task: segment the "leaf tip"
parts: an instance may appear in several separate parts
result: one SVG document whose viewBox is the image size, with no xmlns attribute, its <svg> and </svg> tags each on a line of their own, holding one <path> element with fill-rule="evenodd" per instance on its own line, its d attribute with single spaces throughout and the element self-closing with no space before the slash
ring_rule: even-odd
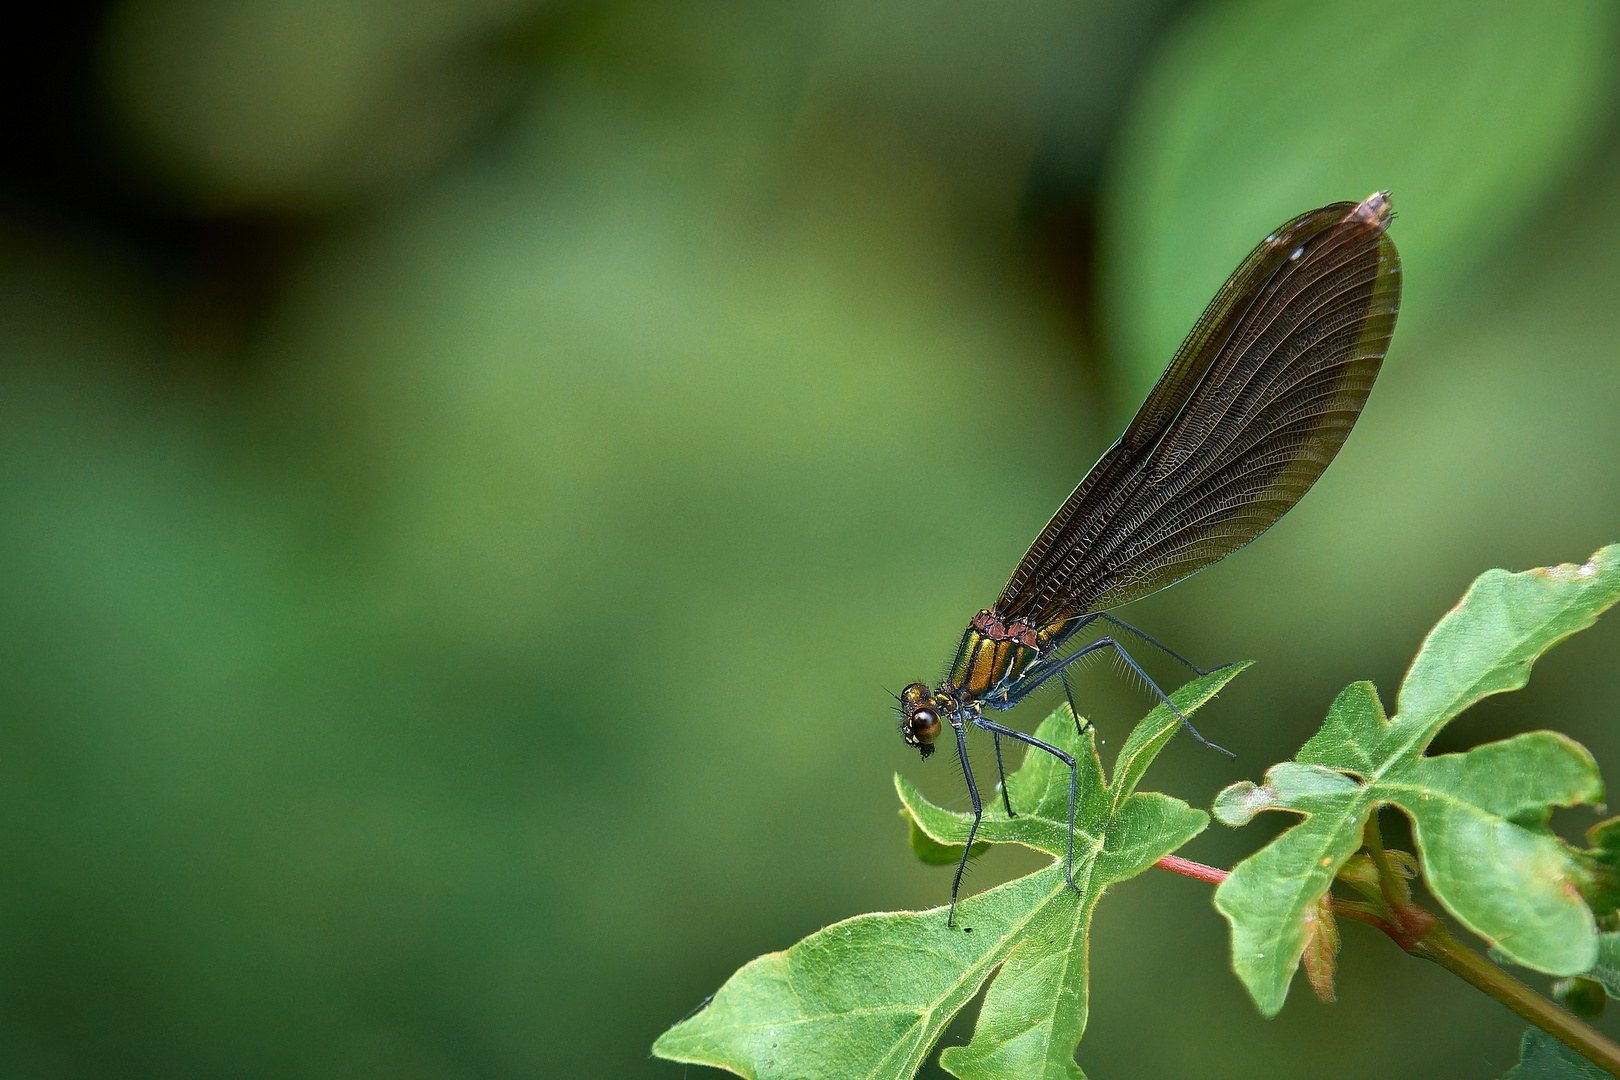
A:
<svg viewBox="0 0 1620 1080">
<path fill-rule="evenodd" d="M 1276 797 L 1275 791 L 1255 784 L 1251 781 L 1242 781 L 1230 785 L 1218 793 L 1212 808 L 1214 818 L 1226 825 L 1235 827 L 1245 825 L 1260 811 L 1274 804 Z"/>
</svg>

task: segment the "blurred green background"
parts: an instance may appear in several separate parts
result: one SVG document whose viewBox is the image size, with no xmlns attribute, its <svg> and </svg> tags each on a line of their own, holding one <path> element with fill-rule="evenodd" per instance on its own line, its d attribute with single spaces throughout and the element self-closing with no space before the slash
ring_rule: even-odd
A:
<svg viewBox="0 0 1620 1080">
<path fill-rule="evenodd" d="M 1204 663 L 1259 659 L 1200 721 L 1235 762 L 1178 739 L 1146 781 L 1195 803 L 1293 753 L 1343 684 L 1368 676 L 1392 694 L 1422 635 L 1480 570 L 1580 559 L 1620 535 L 1620 129 L 1614 108 L 1620 25 L 1611 4 L 1035 0 L 590 3 L 561 0 L 122 0 L 19 9 L 1 44 L 0 263 L 0 1077 L 678 1077 L 689 1070 L 649 1058 L 649 1043 L 751 957 L 860 911 L 943 904 L 951 875 L 910 858 L 889 777 L 897 769 L 964 806 L 955 771 L 900 744 L 885 689 L 938 674 L 963 626 L 1122 423 L 1224 275 L 1274 225 L 1317 204 L 1392 189 L 1408 290 L 1395 343 L 1359 428 L 1323 481 L 1279 527 L 1214 570 L 1132 608 L 1131 619 Z M 1153 872 L 1114 890 L 1096 921 L 1091 1022 L 1078 1059 L 1092 1077 L 1367 1076 L 1494 1077 L 1515 1060 L 1520 1023 L 1481 995 L 1360 926 L 1346 926 L 1339 1005 L 1321 1006 L 1299 984 L 1280 1019 L 1261 1021 L 1226 967 L 1226 930 L 1199 884 Z M 1444 750 L 1542 725 L 1570 732 L 1620 779 L 1620 619 L 1612 617 L 1543 660 L 1528 690 L 1478 708 L 1442 736 Z M 1100 667 L 1079 691 L 1115 745 L 1148 700 Z M 1185 853 L 1228 865 L 1264 838 L 1214 826 Z M 979 889 L 1035 864 L 997 850 L 969 880 Z"/>
</svg>

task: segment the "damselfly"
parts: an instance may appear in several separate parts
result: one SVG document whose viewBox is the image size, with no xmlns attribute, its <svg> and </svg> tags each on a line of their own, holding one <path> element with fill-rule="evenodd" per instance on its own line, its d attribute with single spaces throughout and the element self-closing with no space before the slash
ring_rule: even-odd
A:
<svg viewBox="0 0 1620 1080">
<path fill-rule="evenodd" d="M 1070 648 L 1077 634 L 1099 621 L 1162 649 L 1199 673 L 1198 668 L 1108 612 L 1173 584 L 1249 543 L 1300 500 L 1338 452 L 1363 408 L 1391 339 L 1401 298 L 1399 254 L 1386 231 L 1392 215 L 1387 191 L 1358 203 L 1338 202 L 1296 217 L 1262 240 L 1221 287 L 1120 439 L 1106 451 L 1032 544 L 994 606 L 979 611 L 964 632 L 946 677 L 935 688 L 913 682 L 900 695 L 900 733 L 927 758 L 947 723 L 952 729 L 973 808 L 974 822 L 953 882 L 950 920 L 983 807 L 967 754 L 966 729 L 971 725 L 993 734 L 1005 811 L 1013 816 L 1001 763 L 1003 736 L 1057 757 L 1070 769 L 1067 877 L 1072 887 L 1076 763 L 1065 751 L 984 716 L 984 707 L 1008 710 L 1051 679 L 1060 679 L 1074 709 L 1065 669 L 1085 656 L 1110 648 L 1175 712 L 1175 707 L 1113 634 Z"/>
</svg>

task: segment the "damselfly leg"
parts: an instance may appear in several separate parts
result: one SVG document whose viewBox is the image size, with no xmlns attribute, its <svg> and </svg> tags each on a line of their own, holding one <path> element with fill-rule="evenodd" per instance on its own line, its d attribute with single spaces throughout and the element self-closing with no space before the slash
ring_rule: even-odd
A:
<svg viewBox="0 0 1620 1080">
<path fill-rule="evenodd" d="M 1004 807 L 1009 818 L 1013 818 L 1017 816 L 1011 807 L 1004 767 L 1000 737 L 999 733 L 992 732 L 994 744 L 1000 789 L 1003 796 Z"/>
<path fill-rule="evenodd" d="M 968 718 L 973 724 L 995 736 L 999 748 L 999 737 L 1004 736 L 1051 754 L 1069 769 L 1068 834 L 1065 869 L 1067 884 L 1078 894 L 1079 890 L 1073 880 L 1073 856 L 1076 797 L 1078 778 L 1075 758 L 1049 743 L 987 719 L 975 713 Z M 953 882 L 951 901 L 947 921 L 947 927 L 954 927 L 954 912 L 965 867 L 983 816 L 982 804 L 972 772 L 967 752 L 965 733 L 960 718 L 952 718 L 952 725 L 955 730 L 960 760 L 973 808 L 973 820 Z"/>
<path fill-rule="evenodd" d="M 1092 723 L 1079 713 L 1068 678 L 1067 665 L 1083 656 L 1111 646 L 1203 745 L 1227 752 L 1205 739 L 1114 638 L 1104 638 L 1085 646 L 1068 656 L 1056 659 L 1049 670 L 1032 672 L 1025 677 L 1027 685 L 1003 696 L 1006 704 L 1002 704 L 991 698 L 989 703 L 999 708 L 1010 708 L 1055 675 L 1063 686 L 1066 701 L 1074 718 L 1078 736 L 1082 738 Z M 1133 634 L 1186 666 L 1201 676 L 1209 673 L 1162 643 L 1122 620 L 1105 613 L 1096 613 L 1077 624 L 1075 628 L 1079 630 L 1099 617 Z M 1002 754 L 1000 735 L 993 732 L 997 764 L 1005 808 L 1009 817 L 1017 816 L 1010 805 Z"/>
<path fill-rule="evenodd" d="M 1206 675 L 1219 668 L 1207 669 L 1202 668 L 1136 627 L 1106 613 L 1097 613 L 1098 617 L 1134 635 L 1146 643 L 1153 646 L 1184 665 L 1200 676 Z"/>
<path fill-rule="evenodd" d="M 967 751 L 965 732 L 960 717 L 953 715 L 950 719 L 958 747 L 960 763 L 969 792 L 973 813 L 973 820 L 953 882 L 951 900 L 947 920 L 947 928 L 954 926 L 954 911 L 962 877 L 983 815 L 982 804 L 976 785 Z"/>
<path fill-rule="evenodd" d="M 1006 704 L 992 702 L 998 708 L 1011 708 L 1054 676 L 1062 677 L 1064 670 L 1083 657 L 1111 647 L 1162 703 L 1166 705 L 1190 734 L 1202 744 L 1226 754 L 1235 757 L 1231 752 L 1203 737 L 1167 695 L 1120 643 L 1109 635 L 1088 643 L 1065 656 L 1053 659 L 1039 669 L 1032 666 L 1018 686 L 1004 697 Z"/>
</svg>

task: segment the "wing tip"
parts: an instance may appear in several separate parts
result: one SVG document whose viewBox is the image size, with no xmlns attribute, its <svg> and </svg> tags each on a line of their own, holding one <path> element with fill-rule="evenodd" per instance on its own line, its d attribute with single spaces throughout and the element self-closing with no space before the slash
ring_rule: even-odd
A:
<svg viewBox="0 0 1620 1080">
<path fill-rule="evenodd" d="M 1382 231 L 1387 228 L 1393 217 L 1392 205 L 1389 191 L 1383 190 L 1371 194 L 1346 215 L 1345 222 L 1354 221 L 1368 225 Z"/>
</svg>

